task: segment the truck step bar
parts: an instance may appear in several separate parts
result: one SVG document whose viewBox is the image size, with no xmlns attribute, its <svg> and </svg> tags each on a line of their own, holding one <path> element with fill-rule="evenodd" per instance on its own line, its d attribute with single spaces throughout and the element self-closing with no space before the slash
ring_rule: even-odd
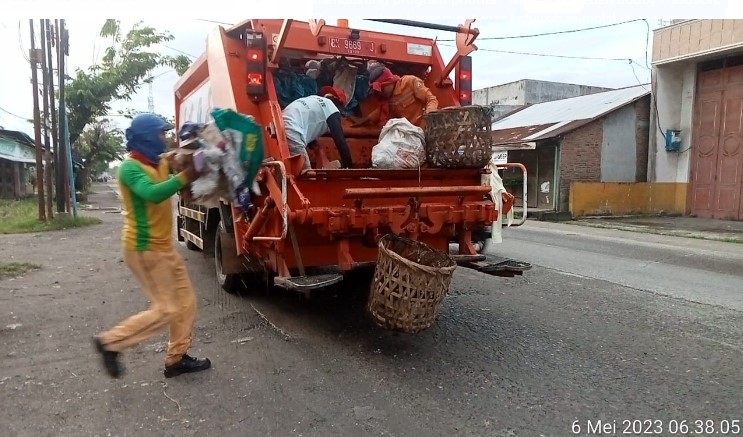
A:
<svg viewBox="0 0 743 437">
<path fill-rule="evenodd" d="M 458 265 L 478 271 L 490 275 L 504 277 L 513 277 L 517 275 L 523 275 L 523 272 L 531 269 L 533 266 L 529 263 L 506 258 L 495 257 L 495 259 L 487 260 L 476 260 L 462 259 L 461 262 L 457 260 Z"/>
<path fill-rule="evenodd" d="M 189 208 L 183 206 L 179 206 L 179 211 L 180 215 L 193 219 L 202 223 L 206 223 L 206 214 L 197 210 Z"/>
<path fill-rule="evenodd" d="M 327 274 L 307 276 L 287 277 L 278 277 L 274 278 L 274 285 L 281 288 L 302 292 L 305 292 L 326 287 L 341 282 L 343 279 L 343 275 L 334 273 L 335 274 Z"/>
<path fill-rule="evenodd" d="M 203 250 L 204 244 L 203 239 L 192 233 L 184 229 L 180 229 L 180 233 L 182 237 L 186 240 L 191 242 L 198 247 L 198 248 Z"/>
</svg>

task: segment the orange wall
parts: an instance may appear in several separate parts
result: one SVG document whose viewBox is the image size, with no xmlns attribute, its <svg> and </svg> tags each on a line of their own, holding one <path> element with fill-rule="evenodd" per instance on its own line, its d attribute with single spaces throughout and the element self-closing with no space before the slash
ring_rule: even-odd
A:
<svg viewBox="0 0 743 437">
<path fill-rule="evenodd" d="M 686 214 L 687 183 L 609 183 L 575 182 L 571 184 L 569 208 L 573 217 L 597 215 L 657 214 L 662 212 L 671 213 Z"/>
</svg>

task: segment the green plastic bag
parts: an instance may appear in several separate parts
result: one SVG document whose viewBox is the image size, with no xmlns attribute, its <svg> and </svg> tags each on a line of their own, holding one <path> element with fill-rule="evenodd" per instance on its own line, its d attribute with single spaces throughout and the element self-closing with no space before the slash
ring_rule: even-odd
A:
<svg viewBox="0 0 743 437">
<path fill-rule="evenodd" d="M 239 159 L 246 174 L 245 178 L 243 182 L 243 186 L 250 187 L 253 183 L 263 162 L 265 150 L 262 126 L 256 123 L 254 117 L 244 115 L 236 112 L 230 109 L 215 109 L 211 112 L 215 122 L 220 131 L 231 136 L 239 144 L 233 144 L 239 153 Z"/>
</svg>

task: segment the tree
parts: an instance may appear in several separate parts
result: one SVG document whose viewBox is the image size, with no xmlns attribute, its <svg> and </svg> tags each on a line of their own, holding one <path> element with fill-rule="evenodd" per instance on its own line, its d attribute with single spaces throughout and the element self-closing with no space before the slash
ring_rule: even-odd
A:
<svg viewBox="0 0 743 437">
<path fill-rule="evenodd" d="M 149 81 L 151 71 L 160 66 L 170 66 L 182 75 L 192 62 L 185 56 L 181 55 L 175 57 L 161 54 L 152 50 L 152 46 L 173 40 L 173 36 L 167 32 L 159 32 L 139 21 L 123 36 L 120 21 L 110 19 L 105 22 L 99 36 L 109 39 L 111 44 L 106 50 L 101 63 L 85 70 L 77 69 L 74 77 L 66 87 L 65 97 L 69 120 L 70 143 L 76 148 L 81 143 L 77 140 L 85 131 L 87 126 L 108 115 L 111 109 L 111 104 L 118 100 L 130 100 L 140 86 Z M 90 174 L 90 168 L 86 162 L 85 166 Z M 98 160 L 93 154 L 90 159 Z"/>
<path fill-rule="evenodd" d="M 129 120 L 131 120 L 137 115 L 144 112 L 129 108 L 127 109 L 118 111 L 120 115 Z M 168 146 L 168 149 L 175 147 L 177 134 L 174 129 L 165 134 L 166 136 L 166 142 Z M 177 125 L 174 117 L 167 117 L 160 115 L 164 119 L 173 126 Z"/>
<path fill-rule="evenodd" d="M 107 170 L 110 162 L 122 159 L 125 152 L 125 142 L 123 133 L 108 120 L 104 119 L 90 124 L 77 139 L 75 146 L 83 163 L 83 167 L 81 172 L 79 181 L 82 189 L 84 189 L 88 186 L 91 176 L 99 174 Z"/>
</svg>

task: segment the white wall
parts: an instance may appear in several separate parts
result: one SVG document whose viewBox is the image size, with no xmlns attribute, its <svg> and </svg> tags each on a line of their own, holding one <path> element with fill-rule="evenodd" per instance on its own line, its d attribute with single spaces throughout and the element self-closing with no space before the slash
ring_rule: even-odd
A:
<svg viewBox="0 0 743 437">
<path fill-rule="evenodd" d="M 636 182 L 637 160 L 636 111 L 634 105 L 630 104 L 613 112 L 606 117 L 603 124 L 603 133 L 601 155 L 601 182 Z"/>
<path fill-rule="evenodd" d="M 525 81 L 519 81 L 473 91 L 473 104 L 478 105 L 486 105 L 490 104 L 505 105 L 525 105 L 525 90 L 524 92 Z"/>
<path fill-rule="evenodd" d="M 693 124 L 693 112 L 694 94 L 696 86 L 696 63 L 685 63 L 660 66 L 655 68 L 655 74 L 656 86 L 653 105 L 657 104 L 657 118 L 653 107 L 651 107 L 651 131 L 649 153 L 648 180 L 655 182 L 675 182 L 686 183 L 689 179 L 691 136 Z M 681 129 L 680 137 L 682 142 L 680 152 L 666 152 L 664 136 L 666 129 Z"/>
<path fill-rule="evenodd" d="M 607 91 L 612 89 L 590 86 L 525 79 L 519 81 L 473 91 L 473 104 L 480 105 L 496 104 L 501 105 L 515 105 L 536 104 Z"/>
</svg>

